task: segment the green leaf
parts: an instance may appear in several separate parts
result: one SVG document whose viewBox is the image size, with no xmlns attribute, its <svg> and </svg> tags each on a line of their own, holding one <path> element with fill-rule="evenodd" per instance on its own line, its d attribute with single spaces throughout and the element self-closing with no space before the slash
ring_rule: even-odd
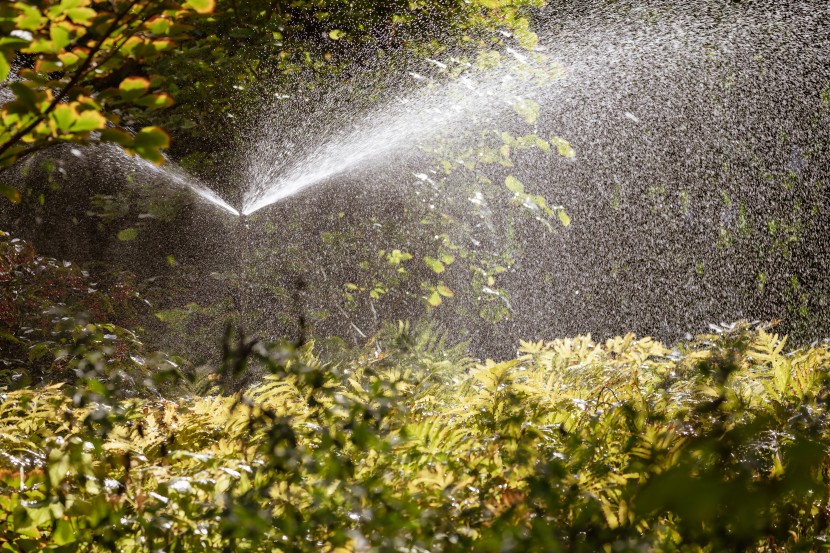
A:
<svg viewBox="0 0 830 553">
<path fill-rule="evenodd" d="M 22 200 L 18 190 L 7 185 L 0 183 L 0 194 L 8 199 L 12 203 L 18 203 Z"/>
<path fill-rule="evenodd" d="M 434 307 L 438 307 L 443 301 L 438 291 L 437 290 L 432 292 L 430 296 L 427 298 L 427 302 L 430 306 Z"/>
<path fill-rule="evenodd" d="M 424 263 L 431 269 L 436 273 L 439 274 L 445 271 L 445 266 L 442 262 L 437 259 L 433 258 L 427 255 L 424 259 Z"/>
<path fill-rule="evenodd" d="M 70 130 L 73 132 L 87 132 L 105 128 L 106 124 L 106 118 L 99 112 L 92 110 L 88 110 L 80 113 L 76 119 Z"/>
<path fill-rule="evenodd" d="M 165 148 L 169 147 L 170 139 L 168 134 L 162 129 L 158 127 L 150 126 L 152 127 L 145 127 L 134 136 L 134 141 L 136 148 Z"/>
<path fill-rule="evenodd" d="M 58 520 L 54 531 L 52 535 L 52 538 L 56 545 L 60 546 L 69 544 L 74 542 L 77 540 L 76 533 L 71 524 L 68 520 Z"/>
<path fill-rule="evenodd" d="M 557 211 L 557 215 L 561 223 L 564 227 L 568 227 L 570 225 L 571 221 L 570 216 L 562 209 L 558 209 Z"/>
<path fill-rule="evenodd" d="M 337 40 L 341 39 L 344 35 L 345 34 L 342 30 L 336 29 L 329 32 L 329 37 L 333 40 Z"/>
<path fill-rule="evenodd" d="M 19 16 L 15 19 L 15 24 L 18 29 L 24 30 L 35 31 L 39 29 L 43 17 L 40 11 L 37 7 L 20 2 L 15 5 L 21 12 Z"/>
<path fill-rule="evenodd" d="M 413 256 L 410 254 L 402 251 L 398 249 L 394 249 L 393 251 L 389 253 L 386 257 L 387 262 L 392 265 L 398 265 L 403 262 L 412 259 Z"/>
<path fill-rule="evenodd" d="M 551 137 L 551 143 L 553 143 L 556 148 L 558 153 L 563 157 L 572 158 L 575 156 L 575 152 L 573 148 L 570 143 L 566 140 L 557 136 Z"/>
<path fill-rule="evenodd" d="M 161 109 L 169 107 L 175 104 L 175 102 L 170 94 L 164 93 L 157 94 L 149 94 L 139 98 L 134 102 L 138 105 L 154 109 Z"/>
<path fill-rule="evenodd" d="M 118 232 L 117 237 L 120 241 L 131 241 L 138 237 L 138 230 L 134 228 L 127 228 Z"/>
<path fill-rule="evenodd" d="M 66 16 L 75 23 L 81 25 L 88 23 L 93 18 L 96 16 L 96 11 L 90 8 L 80 7 L 68 9 L 65 12 Z"/>
<path fill-rule="evenodd" d="M 529 30 L 525 29 L 520 29 L 515 32 L 514 36 L 522 47 L 528 50 L 532 50 L 538 46 L 539 39 L 537 34 Z"/>
<path fill-rule="evenodd" d="M 442 296 L 450 298 L 454 296 L 454 292 L 441 281 L 436 287 L 436 291 Z"/>
<path fill-rule="evenodd" d="M 133 137 L 127 132 L 121 129 L 109 128 L 100 132 L 100 140 L 104 142 L 113 142 L 123 146 L 131 146 L 133 143 Z"/>
<path fill-rule="evenodd" d="M 123 99 L 130 101 L 135 99 L 147 93 L 150 86 L 149 80 L 143 77 L 127 77 L 119 84 L 119 91 Z"/>
<path fill-rule="evenodd" d="M 159 165 L 165 161 L 159 149 L 169 147 L 169 135 L 162 129 L 158 127 L 146 127 L 134 136 L 133 145 L 136 152 L 144 158 Z"/>
<path fill-rule="evenodd" d="M 51 117 L 57 127 L 57 130 L 64 132 L 69 132 L 79 115 L 75 106 L 68 104 L 59 104 L 53 111 Z"/>
<path fill-rule="evenodd" d="M 535 123 L 539 116 L 540 112 L 540 108 L 539 104 L 532 100 L 528 99 L 522 99 L 514 105 L 514 109 L 519 115 L 523 117 L 528 124 L 532 124 Z"/>
<path fill-rule="evenodd" d="M 66 476 L 70 469 L 70 458 L 58 449 L 50 451 L 48 458 L 48 468 L 47 472 L 51 485 L 55 487 L 59 486 Z"/>
<path fill-rule="evenodd" d="M 198 13 L 203 14 L 208 14 L 214 11 L 215 7 L 215 0 L 187 0 L 185 5 L 191 8 Z"/>
<path fill-rule="evenodd" d="M 505 184 L 508 189 L 515 194 L 523 194 L 525 190 L 522 182 L 512 176 L 508 176 L 505 180 Z"/>
<path fill-rule="evenodd" d="M 50 28 L 50 37 L 53 43 L 53 51 L 56 52 L 63 49 L 70 44 L 72 40 L 72 36 L 69 30 L 62 25 L 64 24 L 53 24 Z"/>
<path fill-rule="evenodd" d="M 39 59 L 35 64 L 35 70 L 39 72 L 45 73 L 61 71 L 63 70 L 63 63 L 58 60 L 43 59 Z"/>
<path fill-rule="evenodd" d="M 155 35 L 160 36 L 164 36 L 169 34 L 174 24 L 168 19 L 160 17 L 156 17 L 147 22 L 146 26 L 148 30 Z"/>
<path fill-rule="evenodd" d="M 4 81 L 7 77 L 10 71 L 10 65 L 9 61 L 6 57 L 4 52 L 0 52 L 0 81 Z"/>
</svg>

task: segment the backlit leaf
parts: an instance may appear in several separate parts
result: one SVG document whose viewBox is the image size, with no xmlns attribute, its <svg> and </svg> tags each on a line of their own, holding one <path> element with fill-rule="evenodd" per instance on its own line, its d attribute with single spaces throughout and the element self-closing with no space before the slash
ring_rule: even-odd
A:
<svg viewBox="0 0 830 553">
<path fill-rule="evenodd" d="M 138 97 L 143 95 L 148 92 L 150 85 L 150 81 L 143 77 L 136 77 L 134 76 L 125 78 L 119 85 L 119 91 L 122 97 L 126 100 L 133 100 Z"/>
<path fill-rule="evenodd" d="M 214 11 L 215 7 L 215 0 L 188 0 L 184 5 L 188 6 L 198 13 L 203 14 L 208 14 Z"/>
<path fill-rule="evenodd" d="M 85 132 L 102 129 L 106 126 L 106 118 L 99 112 L 91 110 L 88 110 L 81 113 L 80 114 L 75 121 L 70 130 L 74 132 Z"/>
<path fill-rule="evenodd" d="M 151 126 L 153 127 L 145 127 L 134 136 L 134 143 L 137 148 L 165 148 L 169 147 L 170 139 L 169 135 L 162 128 Z"/>
</svg>

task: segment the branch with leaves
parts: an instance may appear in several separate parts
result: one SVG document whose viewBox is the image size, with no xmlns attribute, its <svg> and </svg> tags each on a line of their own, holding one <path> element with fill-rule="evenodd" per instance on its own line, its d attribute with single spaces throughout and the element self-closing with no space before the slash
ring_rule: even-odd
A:
<svg viewBox="0 0 830 553">
<path fill-rule="evenodd" d="M 160 151 L 169 145 L 169 136 L 159 127 L 147 127 L 134 134 L 127 130 L 135 115 L 143 111 L 164 109 L 174 104 L 174 100 L 164 89 L 164 76 L 142 74 L 146 64 L 174 49 L 179 42 L 188 38 L 189 21 L 194 15 L 211 13 L 215 0 L 62 0 L 58 2 L 14 2 L 0 6 L 0 82 L 10 93 L 0 108 L 0 168 L 9 167 L 22 157 L 57 143 L 79 143 L 112 142 L 155 163 L 164 161 Z M 5 194 L 14 199 L 13 191 Z"/>
</svg>

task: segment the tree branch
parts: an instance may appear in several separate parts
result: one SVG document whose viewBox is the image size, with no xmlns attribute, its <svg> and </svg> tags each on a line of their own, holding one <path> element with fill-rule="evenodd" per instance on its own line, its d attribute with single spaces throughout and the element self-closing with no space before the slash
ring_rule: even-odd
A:
<svg viewBox="0 0 830 553">
<path fill-rule="evenodd" d="M 124 18 L 140 0 L 132 0 L 129 6 L 120 14 L 116 18 L 102 36 L 98 42 L 91 50 L 89 54 L 70 81 L 61 90 L 46 109 L 40 113 L 38 117 L 24 128 L 19 130 L 6 142 L 0 147 L 0 159 L 2 159 L 2 155 L 38 126 L 63 100 L 72 89 L 82 80 L 93 63 L 95 55 L 100 51 L 106 41 L 117 29 Z"/>
</svg>

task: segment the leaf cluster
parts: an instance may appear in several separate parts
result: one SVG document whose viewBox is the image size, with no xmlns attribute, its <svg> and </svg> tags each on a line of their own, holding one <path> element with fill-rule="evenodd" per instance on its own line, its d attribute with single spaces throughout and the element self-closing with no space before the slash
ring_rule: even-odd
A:
<svg viewBox="0 0 830 553">
<path fill-rule="evenodd" d="M 633 551 L 814 550 L 821 547 L 828 524 L 826 379 L 830 352 L 825 344 L 785 353 L 785 340 L 764 328 L 739 323 L 672 348 L 628 335 L 599 344 L 586 337 L 522 344 L 515 360 L 474 364 L 450 355 L 442 362 L 440 333 L 400 325 L 334 366 L 315 357 L 313 345 L 243 341 L 227 349 L 225 368 L 260 364 L 270 373 L 263 382 L 235 395 L 196 396 L 175 401 L 109 400 L 104 393 L 91 403 L 77 402 L 84 388 L 66 393 L 55 387 L 5 393 L 0 406 L 3 443 L 0 504 L 1 538 L 14 549 L 131 550 L 372 551 Z"/>
</svg>

